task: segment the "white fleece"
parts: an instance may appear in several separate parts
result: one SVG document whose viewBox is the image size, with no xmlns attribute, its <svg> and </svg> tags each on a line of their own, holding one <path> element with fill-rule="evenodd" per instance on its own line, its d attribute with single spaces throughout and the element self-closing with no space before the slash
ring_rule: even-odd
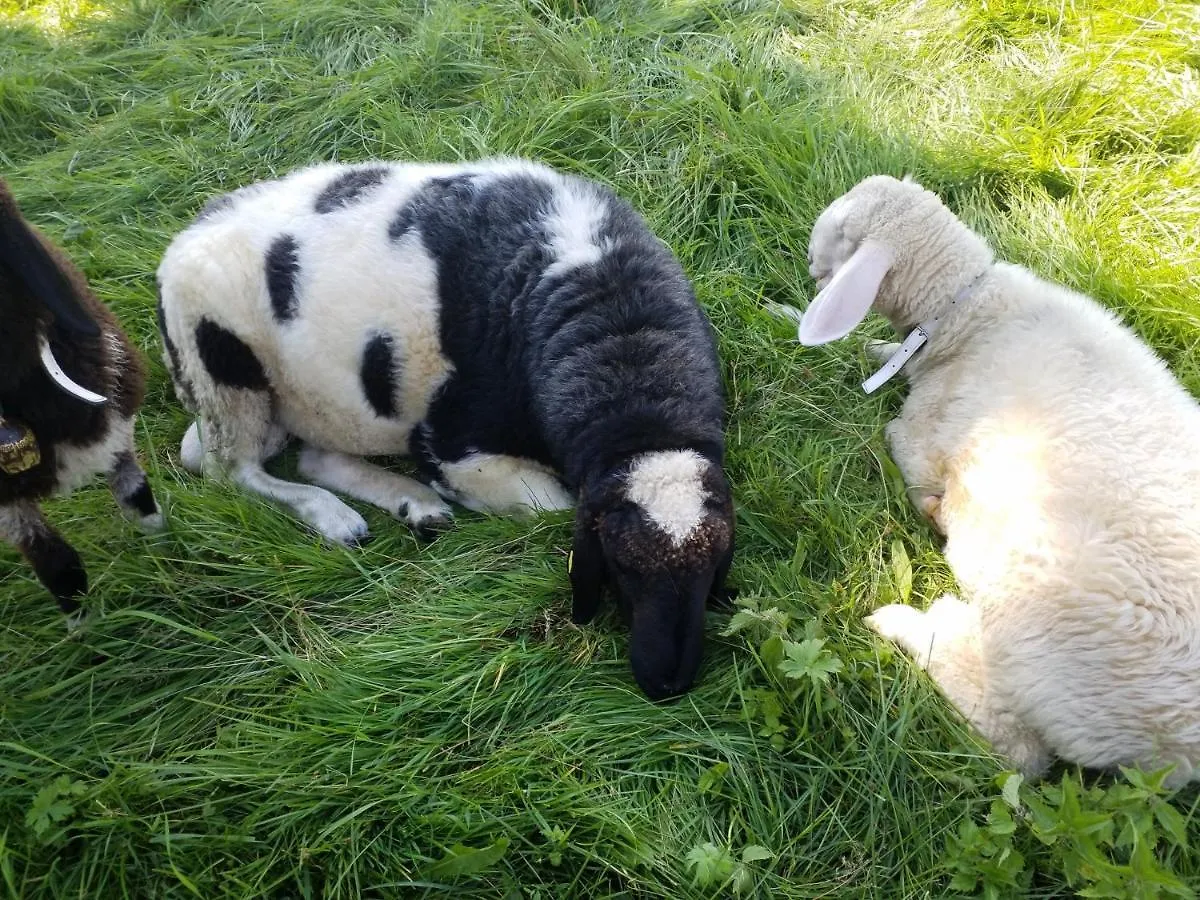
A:
<svg viewBox="0 0 1200 900">
<path fill-rule="evenodd" d="M 993 262 L 986 244 L 919 185 L 881 176 L 866 180 L 834 203 L 817 221 L 811 239 L 812 274 L 825 285 L 864 240 L 882 242 L 896 255 L 872 305 L 902 331 L 942 311 L 952 296 L 991 266 L 977 287 L 946 316 L 932 338 L 903 371 L 911 385 L 901 413 L 887 428 L 889 446 L 919 508 L 931 514 L 946 537 L 945 552 L 969 607 L 949 596 L 923 613 L 898 605 L 879 610 L 867 621 L 919 658 L 946 693 L 994 745 L 1032 775 L 1044 769 L 1052 754 L 1088 766 L 1176 764 L 1175 784 L 1194 778 L 1200 759 L 1200 409 L 1159 358 L 1111 313 L 1086 296 L 1046 282 L 1022 267 Z"/>
</svg>

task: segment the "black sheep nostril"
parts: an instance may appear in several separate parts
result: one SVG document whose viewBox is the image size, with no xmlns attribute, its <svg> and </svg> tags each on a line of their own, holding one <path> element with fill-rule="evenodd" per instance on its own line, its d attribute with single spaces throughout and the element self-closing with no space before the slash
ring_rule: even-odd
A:
<svg viewBox="0 0 1200 900">
<path fill-rule="evenodd" d="M 670 703 L 678 700 L 692 688 L 692 682 L 681 683 L 674 680 L 657 680 L 644 682 L 639 680 L 639 685 L 648 698 L 657 703 Z"/>
<path fill-rule="evenodd" d="M 687 691 L 687 687 L 682 687 L 676 684 L 665 684 L 660 689 L 658 695 L 654 698 L 657 702 L 664 703 L 670 703 L 678 701 Z"/>
</svg>

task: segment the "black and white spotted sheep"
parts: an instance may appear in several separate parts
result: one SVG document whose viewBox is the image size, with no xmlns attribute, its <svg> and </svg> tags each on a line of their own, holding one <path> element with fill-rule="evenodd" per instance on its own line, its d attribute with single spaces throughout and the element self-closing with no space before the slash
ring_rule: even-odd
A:
<svg viewBox="0 0 1200 900">
<path fill-rule="evenodd" d="M 701 661 L 705 599 L 720 592 L 732 557 L 734 521 L 730 488 L 723 470 L 723 395 L 713 333 L 676 258 L 629 205 L 600 185 L 515 158 L 461 164 L 377 163 L 315 166 L 211 200 L 195 223 L 172 241 L 159 270 L 163 340 L 179 396 L 198 415 L 180 450 L 192 470 L 227 475 L 248 489 L 282 502 L 330 541 L 353 544 L 368 535 L 364 519 L 325 488 L 381 506 L 421 533 L 449 524 L 451 500 L 473 510 L 503 514 L 577 506 L 571 572 L 574 621 L 591 621 L 609 584 L 632 624 L 631 659 L 637 682 L 653 698 L 673 697 L 691 688 Z M 294 436 L 303 442 L 298 469 L 312 484 L 296 484 L 266 474 L 262 464 Z M 361 457 L 408 452 L 432 487 L 370 464 Z"/>
<path fill-rule="evenodd" d="M 72 490 L 103 471 L 121 510 L 147 530 L 158 530 L 163 522 L 148 481 L 137 461 L 134 439 L 134 416 L 143 399 L 145 375 L 142 359 L 126 338 L 113 314 L 92 293 L 84 276 L 67 257 L 23 218 L 7 186 L 0 181 L 0 488 L 0 538 L 15 546 L 30 561 L 40 581 L 56 599 L 71 626 L 82 620 L 79 598 L 87 592 L 87 574 L 80 555 L 44 517 L 39 501 Z"/>
</svg>

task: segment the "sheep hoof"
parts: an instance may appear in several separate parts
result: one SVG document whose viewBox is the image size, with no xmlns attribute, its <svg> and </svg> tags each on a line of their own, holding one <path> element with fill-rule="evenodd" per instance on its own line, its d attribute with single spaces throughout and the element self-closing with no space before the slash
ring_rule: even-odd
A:
<svg viewBox="0 0 1200 900">
<path fill-rule="evenodd" d="M 916 608 L 902 604 L 890 604 L 880 608 L 865 618 L 866 624 L 883 637 L 903 645 L 918 631 L 924 626 L 924 614 Z"/>
<path fill-rule="evenodd" d="M 64 617 L 67 631 L 69 637 L 73 637 L 81 633 L 87 626 L 91 618 L 88 609 L 84 607 L 80 607 L 73 612 Z"/>
<path fill-rule="evenodd" d="M 159 533 L 165 530 L 166 526 L 165 518 L 162 512 L 160 511 L 146 516 L 140 517 L 137 523 L 139 528 L 144 532 L 148 534 Z"/>
<path fill-rule="evenodd" d="M 329 542 L 349 547 L 360 546 L 369 536 L 369 528 L 364 518 L 357 512 L 340 502 L 335 506 L 322 510 L 319 517 L 315 517 L 312 523 L 317 531 Z"/>
<path fill-rule="evenodd" d="M 453 517 L 448 513 L 440 516 L 432 516 L 409 524 L 416 537 L 423 543 L 428 543 L 434 540 L 439 533 L 449 530 L 453 525 Z"/>
<path fill-rule="evenodd" d="M 401 503 L 396 516 L 403 519 L 421 542 L 430 542 L 441 532 L 451 529 L 453 522 L 453 516 L 449 507 L 439 500 L 428 501 L 409 499 Z"/>
</svg>

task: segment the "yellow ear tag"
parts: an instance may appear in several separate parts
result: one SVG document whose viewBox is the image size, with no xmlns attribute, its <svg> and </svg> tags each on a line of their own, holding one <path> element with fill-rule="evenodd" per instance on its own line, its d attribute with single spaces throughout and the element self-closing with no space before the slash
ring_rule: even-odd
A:
<svg viewBox="0 0 1200 900">
<path fill-rule="evenodd" d="M 572 573 L 574 553 L 572 549 L 568 555 L 567 569 L 569 575 Z"/>
</svg>

